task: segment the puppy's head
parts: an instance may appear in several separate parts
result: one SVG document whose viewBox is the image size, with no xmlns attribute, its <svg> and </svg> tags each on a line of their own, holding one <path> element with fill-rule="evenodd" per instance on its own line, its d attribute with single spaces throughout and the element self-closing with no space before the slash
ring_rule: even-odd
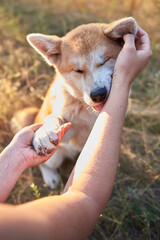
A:
<svg viewBox="0 0 160 240">
<path fill-rule="evenodd" d="M 56 36 L 51 36 L 40 34 L 30 34 L 26 37 L 29 42 L 35 49 L 39 53 L 45 58 L 49 65 L 53 65 L 61 76 L 68 91 L 76 98 L 97 110 L 100 111 L 104 103 L 107 99 L 111 88 L 112 76 L 116 59 L 123 45 L 123 35 L 128 33 L 136 35 L 137 27 L 135 20 L 131 17 L 127 18 L 121 19 L 110 24 L 100 24 L 96 23 L 92 24 L 82 25 L 74 29 L 64 36 L 65 37 L 60 38 Z"/>
</svg>

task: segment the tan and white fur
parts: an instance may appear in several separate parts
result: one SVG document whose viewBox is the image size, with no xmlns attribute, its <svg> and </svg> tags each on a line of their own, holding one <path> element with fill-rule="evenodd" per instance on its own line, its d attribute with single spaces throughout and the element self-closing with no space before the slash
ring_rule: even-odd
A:
<svg viewBox="0 0 160 240">
<path fill-rule="evenodd" d="M 51 36 L 40 34 L 30 34 L 26 37 L 33 48 L 45 58 L 48 64 L 55 67 L 56 73 L 55 79 L 49 89 L 42 106 L 35 119 L 35 122 L 46 122 L 35 134 L 33 140 L 33 145 L 38 154 L 50 154 L 57 144 L 58 138 L 56 133 L 59 126 L 66 122 L 72 122 L 71 128 L 64 137 L 59 147 L 49 160 L 40 166 L 44 181 L 51 189 L 55 188 L 59 181 L 59 177 L 57 169 L 61 164 L 64 158 L 74 159 L 83 147 L 87 139 L 95 121 L 99 113 L 108 97 L 111 88 L 113 71 L 116 59 L 123 45 L 122 35 L 129 33 L 136 35 L 137 27 L 135 20 L 131 16 L 114 22 L 110 24 L 103 24 L 95 23 L 78 26 L 63 37 Z M 14 123 L 15 117 L 12 121 Z"/>
</svg>

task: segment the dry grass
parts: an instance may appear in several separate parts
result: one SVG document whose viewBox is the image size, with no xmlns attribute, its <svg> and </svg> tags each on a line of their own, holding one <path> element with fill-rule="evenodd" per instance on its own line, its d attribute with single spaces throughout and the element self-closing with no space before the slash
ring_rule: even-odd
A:
<svg viewBox="0 0 160 240">
<path fill-rule="evenodd" d="M 160 239 L 160 166 L 159 160 L 160 152 L 160 59 L 160 37 L 159 32 L 160 20 L 159 16 L 160 10 L 160 2 L 155 0 L 152 1 L 148 0 L 143 1 L 137 0 L 122 1 L 114 0 L 92 0 L 88 1 L 82 0 L 77 0 L 73 2 L 69 0 L 61 2 L 57 0 L 30 0 L 24 1 L 0 0 L 0 58 L 0 151 L 4 148 L 12 138 L 9 127 L 9 122 L 14 112 L 18 109 L 28 106 L 40 106 L 43 99 L 54 74 L 54 70 L 48 67 L 38 55 L 30 48 L 25 39 L 26 35 L 31 32 L 40 32 L 50 34 L 56 34 L 61 36 L 74 27 L 83 23 L 94 22 L 105 22 L 131 15 L 135 17 L 140 26 L 147 30 L 151 38 L 153 53 L 153 57 L 149 65 L 138 77 L 134 83 L 131 101 L 131 106 L 128 112 L 123 133 L 121 152 L 118 174 L 110 201 L 89 239 L 93 240 L 98 239 L 153 239 L 151 240 Z M 7 201 L 8 203 L 17 204 L 48 195 L 57 194 L 61 192 L 73 165 L 73 164 L 66 161 L 60 169 L 61 177 L 61 183 L 58 189 L 51 191 L 44 185 L 38 168 L 31 168 L 26 171 L 18 181 Z"/>
</svg>

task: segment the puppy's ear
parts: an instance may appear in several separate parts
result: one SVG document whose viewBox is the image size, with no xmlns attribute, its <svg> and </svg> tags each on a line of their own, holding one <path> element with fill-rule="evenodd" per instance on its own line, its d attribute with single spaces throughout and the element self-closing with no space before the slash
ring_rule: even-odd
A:
<svg viewBox="0 0 160 240">
<path fill-rule="evenodd" d="M 103 32 L 107 37 L 111 39 L 116 40 L 123 37 L 123 35 L 128 34 L 132 34 L 136 36 L 137 32 L 137 25 L 135 19 L 131 17 L 127 17 L 129 18 L 124 18 L 113 22 L 113 23 L 107 25 L 103 31 Z"/>
<path fill-rule="evenodd" d="M 51 36 L 40 34 L 33 34 L 35 33 L 27 35 L 27 39 L 28 41 L 31 45 L 39 54 L 43 56 L 49 65 L 55 65 L 58 59 L 59 54 L 60 56 L 60 52 L 61 38 L 60 38 L 56 36 Z"/>
</svg>

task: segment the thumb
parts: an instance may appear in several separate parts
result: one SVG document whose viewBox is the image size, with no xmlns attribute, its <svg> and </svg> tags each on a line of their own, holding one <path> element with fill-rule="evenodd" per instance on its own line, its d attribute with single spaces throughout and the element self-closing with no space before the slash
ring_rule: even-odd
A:
<svg viewBox="0 0 160 240">
<path fill-rule="evenodd" d="M 123 36 L 123 37 L 125 44 L 124 42 L 124 47 L 127 46 L 125 47 L 131 46 L 129 47 L 134 47 L 135 49 L 135 38 L 133 34 L 127 34 Z"/>
</svg>

